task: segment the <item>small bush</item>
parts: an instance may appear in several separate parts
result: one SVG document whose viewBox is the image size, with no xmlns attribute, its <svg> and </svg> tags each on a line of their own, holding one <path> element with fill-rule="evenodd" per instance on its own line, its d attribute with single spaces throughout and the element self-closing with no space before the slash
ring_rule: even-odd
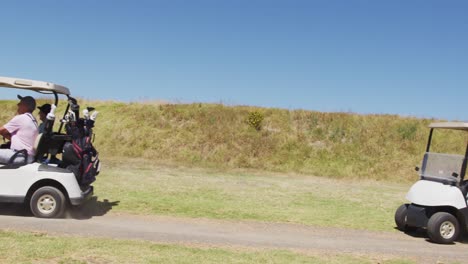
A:
<svg viewBox="0 0 468 264">
<path fill-rule="evenodd" d="M 260 131 L 261 130 L 262 122 L 264 119 L 264 115 L 261 113 L 257 111 L 254 111 L 249 113 L 247 122 L 248 122 L 249 125 L 258 131 Z"/>
</svg>

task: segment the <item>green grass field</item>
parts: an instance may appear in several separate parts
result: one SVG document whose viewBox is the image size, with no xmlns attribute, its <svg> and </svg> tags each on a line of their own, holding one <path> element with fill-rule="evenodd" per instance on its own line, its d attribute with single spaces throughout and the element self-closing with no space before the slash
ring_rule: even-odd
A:
<svg viewBox="0 0 468 264">
<path fill-rule="evenodd" d="M 119 202 L 111 211 L 133 214 L 150 215 L 163 215 L 195 218 L 200 217 L 216 219 L 250 220 L 270 222 L 295 223 L 309 225 L 387 231 L 394 230 L 393 216 L 397 207 L 404 202 L 404 196 L 410 185 L 405 183 L 378 182 L 370 180 L 341 180 L 293 174 L 268 173 L 251 171 L 221 172 L 214 170 L 187 168 L 175 168 L 145 164 L 145 161 L 130 160 L 124 164 L 117 161 L 104 161 L 104 168 L 95 185 L 95 190 L 98 200 L 107 200 L 111 203 Z"/>
<path fill-rule="evenodd" d="M 368 180 L 341 180 L 293 174 L 269 173 L 251 170 L 224 171 L 156 165 L 144 160 L 103 160 L 103 170 L 94 185 L 98 202 L 82 207 L 89 210 L 90 215 L 112 214 L 117 213 L 183 217 L 294 223 L 309 225 L 387 231 L 394 231 L 393 215 L 395 208 L 401 203 L 408 185 Z M 410 260 L 391 257 L 375 256 L 359 256 L 347 254 L 338 254 L 293 252 L 284 250 L 258 250 L 242 248 L 231 248 L 203 247 L 192 245 L 175 245 L 138 241 L 52 236 L 41 233 L 28 233 L 0 231 L 0 263 L 221 263 L 388 263 L 392 264 L 415 263 Z"/>
<path fill-rule="evenodd" d="M 392 231 L 394 227 L 393 218 L 394 210 L 403 200 L 407 185 L 366 180 L 341 180 L 292 174 L 267 173 L 249 170 L 230 172 L 202 169 L 153 165 L 144 160 L 134 160 L 124 163 L 120 160 L 104 160 L 103 171 L 94 185 L 98 203 L 104 208 L 87 208 L 94 211 L 95 215 L 119 213 L 146 215 L 161 215 L 181 217 L 263 221 L 372 230 Z M 415 263 L 410 260 L 391 257 L 306 252 L 293 252 L 285 250 L 267 250 L 239 248 L 224 248 L 190 245 L 176 245 L 137 241 L 71 237 L 56 237 L 40 233 L 24 233 L 0 231 L 0 263 L 221 263 L 388 263 L 392 264 Z"/>
</svg>

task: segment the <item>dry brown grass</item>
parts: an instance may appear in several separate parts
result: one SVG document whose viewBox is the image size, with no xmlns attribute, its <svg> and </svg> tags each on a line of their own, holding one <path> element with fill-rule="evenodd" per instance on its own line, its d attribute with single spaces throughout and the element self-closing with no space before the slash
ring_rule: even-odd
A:
<svg viewBox="0 0 468 264">
<path fill-rule="evenodd" d="M 263 108 L 244 106 L 226 106 L 219 104 L 170 104 L 166 102 L 136 102 L 128 103 L 108 101 L 97 101 L 81 100 L 80 105 L 85 106 L 93 105 L 101 112 L 96 125 L 96 145 L 102 156 L 124 160 L 130 157 L 195 166 L 225 169 L 240 168 L 251 168 L 272 171 L 304 173 L 323 176 L 365 178 L 392 180 L 402 180 L 415 179 L 414 166 L 419 165 L 425 146 L 428 131 L 427 126 L 433 120 L 421 119 L 391 115 L 361 115 L 350 113 L 327 113 L 299 110 L 292 111 L 283 109 Z M 15 111 L 15 101 L 0 101 L 4 110 L 0 115 L 0 121 L 6 122 Z M 258 131 L 246 121 L 252 112 L 261 113 L 264 118 Z M 465 143 L 462 136 L 449 134 L 449 140 L 457 146 L 457 142 Z"/>
</svg>

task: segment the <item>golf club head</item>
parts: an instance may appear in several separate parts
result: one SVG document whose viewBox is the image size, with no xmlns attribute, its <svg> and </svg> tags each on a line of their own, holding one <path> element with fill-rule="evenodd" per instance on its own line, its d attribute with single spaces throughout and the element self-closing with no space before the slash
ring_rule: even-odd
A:
<svg viewBox="0 0 468 264">
<path fill-rule="evenodd" d="M 83 112 L 83 117 L 85 120 L 89 120 L 89 111 L 87 107 L 86 109 L 85 109 L 81 112 Z"/>
<path fill-rule="evenodd" d="M 69 111 L 68 116 L 69 114 L 69 122 L 76 122 L 76 116 L 74 111 Z"/>
<path fill-rule="evenodd" d="M 95 121 L 97 117 L 97 115 L 100 113 L 98 111 L 94 111 L 91 116 L 90 119 L 93 121 Z"/>
<path fill-rule="evenodd" d="M 50 111 L 47 115 L 46 118 L 49 120 L 55 120 L 55 115 L 56 105 L 54 104 L 51 105 L 51 109 Z"/>
</svg>

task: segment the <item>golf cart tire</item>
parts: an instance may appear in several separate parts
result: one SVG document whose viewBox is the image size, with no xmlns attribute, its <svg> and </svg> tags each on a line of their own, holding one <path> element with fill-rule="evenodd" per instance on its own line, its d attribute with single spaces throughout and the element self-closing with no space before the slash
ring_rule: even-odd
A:
<svg viewBox="0 0 468 264">
<path fill-rule="evenodd" d="M 46 186 L 40 188 L 34 192 L 30 200 L 30 207 L 33 215 L 39 218 L 60 218 L 64 213 L 66 206 L 66 199 L 62 191 L 54 187 L 50 186 Z"/>
<path fill-rule="evenodd" d="M 418 228 L 414 227 L 411 227 L 407 225 L 407 216 L 408 208 L 409 204 L 403 204 L 396 210 L 395 215 L 395 222 L 398 230 L 405 232 L 408 231 L 414 231 Z"/>
<path fill-rule="evenodd" d="M 443 212 L 438 212 L 431 216 L 428 222 L 427 230 L 430 240 L 436 243 L 443 244 L 451 244 L 457 239 L 460 232 L 460 226 L 458 221 L 456 217 L 449 213 Z"/>
</svg>

